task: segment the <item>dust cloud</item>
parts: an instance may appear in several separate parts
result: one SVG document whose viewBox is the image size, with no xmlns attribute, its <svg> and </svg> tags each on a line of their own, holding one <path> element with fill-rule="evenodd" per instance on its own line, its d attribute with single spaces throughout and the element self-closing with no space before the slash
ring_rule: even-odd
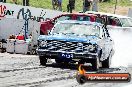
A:
<svg viewBox="0 0 132 87">
<path fill-rule="evenodd" d="M 112 58 L 112 62 L 111 67 L 118 67 L 122 66 L 125 67 L 132 66 L 132 29 L 113 29 L 109 31 L 111 35 L 111 37 L 114 41 L 114 45 L 115 53 L 113 57 Z"/>
</svg>

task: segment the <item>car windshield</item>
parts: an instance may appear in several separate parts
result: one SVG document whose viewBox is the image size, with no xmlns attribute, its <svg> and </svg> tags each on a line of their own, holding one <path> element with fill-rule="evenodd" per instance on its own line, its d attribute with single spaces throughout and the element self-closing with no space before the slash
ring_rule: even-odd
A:
<svg viewBox="0 0 132 87">
<path fill-rule="evenodd" d="M 130 18 L 122 18 L 120 19 L 123 27 L 132 27 L 132 19 Z"/>
<path fill-rule="evenodd" d="M 69 34 L 73 33 L 71 34 L 84 35 L 91 35 L 100 36 L 100 28 L 101 27 L 90 24 L 87 24 L 73 23 L 57 23 L 59 24 L 55 24 L 57 25 L 53 28 L 52 33 L 58 33 Z"/>
<path fill-rule="evenodd" d="M 132 25 L 132 18 L 128 18 L 130 21 Z"/>
</svg>

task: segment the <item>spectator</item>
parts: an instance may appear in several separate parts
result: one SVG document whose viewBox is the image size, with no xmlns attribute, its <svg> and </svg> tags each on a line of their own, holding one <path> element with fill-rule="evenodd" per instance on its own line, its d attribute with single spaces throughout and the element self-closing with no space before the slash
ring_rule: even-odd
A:
<svg viewBox="0 0 132 87">
<path fill-rule="evenodd" d="M 29 0 L 23 0 L 23 6 L 29 6 Z"/>
<path fill-rule="evenodd" d="M 92 3 L 92 11 L 94 11 L 98 12 L 98 0 L 93 0 Z"/>
<path fill-rule="evenodd" d="M 0 2 L 2 2 L 6 3 L 6 0 L 0 0 Z"/>
<path fill-rule="evenodd" d="M 4 3 L 6 3 L 6 0 L 3 0 Z"/>
<path fill-rule="evenodd" d="M 58 0 L 52 0 L 52 2 L 53 10 L 57 10 L 58 6 Z"/>
<path fill-rule="evenodd" d="M 17 0 L 12 0 L 13 2 L 13 3 L 17 4 Z"/>
<path fill-rule="evenodd" d="M 62 0 L 58 0 L 58 6 L 60 11 L 62 11 Z"/>
<path fill-rule="evenodd" d="M 103 2 L 108 2 L 106 1 L 110 2 L 110 0 L 103 0 Z"/>
<path fill-rule="evenodd" d="M 67 6 L 67 11 L 71 13 L 72 13 L 72 10 L 75 9 L 75 0 L 69 0 L 69 2 Z"/>
<path fill-rule="evenodd" d="M 83 12 L 89 11 L 91 6 L 91 0 L 83 0 Z"/>
</svg>

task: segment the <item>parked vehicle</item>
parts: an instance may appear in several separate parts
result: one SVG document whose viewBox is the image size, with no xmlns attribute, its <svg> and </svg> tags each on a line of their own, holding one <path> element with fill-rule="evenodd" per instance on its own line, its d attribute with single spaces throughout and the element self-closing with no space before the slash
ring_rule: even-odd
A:
<svg viewBox="0 0 132 87">
<path fill-rule="evenodd" d="M 99 69 L 101 67 L 105 68 L 109 68 L 110 64 L 111 58 L 114 52 L 113 47 L 113 41 L 111 38 L 107 29 L 103 27 L 103 25 L 99 23 L 87 21 L 68 20 L 64 20 L 66 21 L 61 21 L 55 24 L 51 31 L 48 35 L 40 35 L 38 39 L 38 47 L 36 50 L 39 56 L 41 66 L 42 65 L 46 65 L 47 61 L 47 59 L 52 58 L 50 59 L 55 59 L 56 63 L 66 63 L 77 62 L 80 64 L 87 63 L 91 63 L 92 65 L 92 69 L 95 70 Z"/>
<path fill-rule="evenodd" d="M 47 21 L 43 22 L 41 22 L 41 26 L 40 30 L 41 28 L 40 33 L 42 35 L 47 35 L 49 30 L 51 30 L 53 28 L 54 24 L 58 22 L 58 21 L 69 20 L 73 20 L 86 21 L 90 21 L 94 22 L 97 16 L 92 14 L 76 13 L 66 13 L 61 15 L 60 15 L 52 19 L 48 19 Z"/>
<path fill-rule="evenodd" d="M 88 14 L 92 14 L 97 15 L 101 17 L 102 17 L 106 16 L 107 18 L 107 22 L 108 28 L 121 28 L 128 29 L 132 28 L 132 18 L 130 17 L 120 15 L 107 13 L 99 12 L 89 11 L 85 12 Z"/>
</svg>

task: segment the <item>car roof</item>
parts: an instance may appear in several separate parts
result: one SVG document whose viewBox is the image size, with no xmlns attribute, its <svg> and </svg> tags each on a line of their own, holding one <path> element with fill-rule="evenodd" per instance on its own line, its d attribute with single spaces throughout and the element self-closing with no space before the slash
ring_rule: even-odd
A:
<svg viewBox="0 0 132 87">
<path fill-rule="evenodd" d="M 99 14 L 104 15 L 111 16 L 119 18 L 129 18 L 131 17 L 120 15 L 114 14 L 101 12 L 90 11 L 86 11 L 85 13 L 90 14 Z"/>
<path fill-rule="evenodd" d="M 93 14 L 80 13 L 64 13 L 60 15 L 84 15 L 93 16 L 97 16 Z"/>
<path fill-rule="evenodd" d="M 65 13 L 61 14 L 49 20 L 49 21 L 52 20 L 53 20 L 59 17 L 64 16 L 73 16 L 71 15 L 78 16 L 85 16 L 96 17 L 98 15 L 92 14 L 80 13 Z M 42 24 L 46 22 L 44 21 L 42 22 L 40 23 Z"/>
<path fill-rule="evenodd" d="M 85 24 L 89 24 L 97 26 L 103 26 L 103 24 L 96 22 L 84 21 L 72 20 L 63 20 L 65 21 L 60 21 L 57 23 L 72 23 Z"/>
</svg>

